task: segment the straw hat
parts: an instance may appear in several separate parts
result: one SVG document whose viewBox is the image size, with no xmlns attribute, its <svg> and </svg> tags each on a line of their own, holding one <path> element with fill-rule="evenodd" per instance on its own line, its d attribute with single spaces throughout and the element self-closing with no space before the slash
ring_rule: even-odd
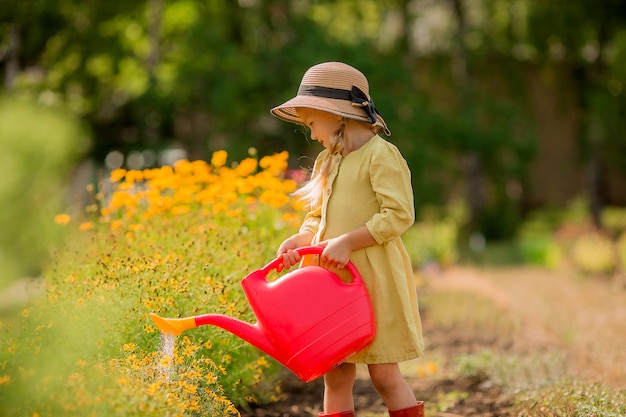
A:
<svg viewBox="0 0 626 417">
<path fill-rule="evenodd" d="M 308 69 L 302 78 L 297 96 L 270 110 L 273 115 L 283 120 L 299 124 L 305 123 L 297 114 L 295 108 L 302 107 L 325 111 L 347 118 L 370 123 L 377 133 L 391 134 L 379 112 L 377 111 L 369 94 L 369 85 L 365 75 L 351 66 L 340 62 L 326 62 L 314 66 Z"/>
</svg>

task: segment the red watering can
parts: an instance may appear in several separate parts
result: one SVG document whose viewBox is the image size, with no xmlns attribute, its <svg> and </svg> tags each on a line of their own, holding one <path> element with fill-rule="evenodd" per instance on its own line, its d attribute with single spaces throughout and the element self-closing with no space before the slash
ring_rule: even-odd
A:
<svg viewBox="0 0 626 417">
<path fill-rule="evenodd" d="M 301 267 L 271 282 L 267 280 L 267 275 L 281 265 L 283 259 L 277 258 L 264 267 L 249 274 L 241 282 L 245 294 L 257 320 L 256 324 L 250 324 L 234 318 L 219 314 L 209 314 L 184 318 L 163 318 L 153 313 L 149 315 L 157 327 L 164 333 L 179 335 L 185 330 L 204 325 L 214 325 L 231 332 L 271 356 L 291 371 L 305 383 L 318 378 L 370 343 L 375 338 L 375 323 L 369 296 L 359 272 L 350 261 L 346 267 L 354 279 L 349 283 L 343 283 L 334 272 L 319 266 L 310 265 Z M 311 246 L 296 249 L 300 255 L 322 254 L 323 247 Z"/>
</svg>

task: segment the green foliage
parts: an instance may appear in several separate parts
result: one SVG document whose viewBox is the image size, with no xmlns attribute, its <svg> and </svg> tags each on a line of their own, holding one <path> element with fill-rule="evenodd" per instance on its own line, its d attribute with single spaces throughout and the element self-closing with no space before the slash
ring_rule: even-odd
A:
<svg viewBox="0 0 626 417">
<path fill-rule="evenodd" d="M 541 417 L 556 416 L 581 416 L 614 417 L 626 415 L 626 393 L 610 390 L 598 383 L 586 383 L 578 381 L 564 381 L 558 384 L 528 391 L 518 395 L 514 409 L 520 417 L 535 416 Z"/>
<path fill-rule="evenodd" d="M 463 391 L 452 391 L 448 392 L 438 392 L 434 400 L 435 404 L 436 404 L 433 408 L 439 411 L 447 411 L 454 407 L 458 402 L 464 400 L 469 397 L 470 393 Z"/>
<path fill-rule="evenodd" d="M 602 217 L 602 221 L 603 225 L 607 228 L 609 232 L 615 236 L 619 236 L 624 232 L 626 232 L 626 209 L 618 207 L 606 207 L 603 213 Z"/>
<path fill-rule="evenodd" d="M 567 373 L 566 369 L 565 355 L 560 352 L 540 352 L 525 355 L 507 354 L 499 354 L 490 350 L 485 350 L 472 354 L 460 355 L 454 358 L 456 372 L 464 377 L 480 381 L 488 380 L 507 391 L 520 391 L 533 390 L 540 386 L 548 386 L 559 383 Z"/>
<path fill-rule="evenodd" d="M 403 239 L 409 253 L 413 265 L 417 268 L 425 267 L 432 263 L 442 266 L 449 266 L 454 264 L 457 260 L 458 256 L 456 247 L 457 243 L 457 226 L 450 222 L 441 222 L 435 223 L 425 222 L 421 222 L 416 224 L 403 235 Z"/>
<path fill-rule="evenodd" d="M 60 208 L 63 201 L 63 185 L 72 165 L 87 147 L 79 122 L 70 114 L 57 109 L 48 108 L 26 101 L 6 96 L 0 98 L 0 164 L 4 173 L 0 178 L 0 223 L 2 227 L 0 240 L 0 290 L 9 281 L 32 274 L 37 274 L 47 257 L 48 245 L 60 236 L 52 221 L 53 216 Z"/>
<path fill-rule="evenodd" d="M 551 235 L 537 235 L 535 236 L 527 236 L 520 239 L 520 248 L 522 253 L 523 259 L 526 264 L 542 266 L 553 268 L 559 266 L 561 258 L 561 251 L 559 246 L 554 241 Z"/>
<path fill-rule="evenodd" d="M 616 262 L 615 253 L 611 239 L 599 233 L 589 233 L 579 237 L 573 244 L 571 255 L 573 261 L 577 268 L 585 274 L 610 276 L 614 271 L 616 267 Z"/>
<path fill-rule="evenodd" d="M 426 267 L 431 264 L 436 264 L 444 267 L 454 265 L 458 260 L 459 256 L 457 248 L 459 230 L 466 221 L 467 215 L 465 205 L 461 202 L 455 202 L 447 206 L 441 213 L 431 208 L 423 210 L 421 221 L 416 222 L 402 237 L 414 267 L 419 268 Z"/>
<path fill-rule="evenodd" d="M 524 263 L 554 268 L 560 265 L 562 256 L 562 252 L 561 248 L 554 239 L 554 232 L 556 225 L 552 223 L 551 214 L 552 213 L 548 212 L 544 215 L 531 215 L 524 224 L 521 229 L 517 239 Z"/>
</svg>

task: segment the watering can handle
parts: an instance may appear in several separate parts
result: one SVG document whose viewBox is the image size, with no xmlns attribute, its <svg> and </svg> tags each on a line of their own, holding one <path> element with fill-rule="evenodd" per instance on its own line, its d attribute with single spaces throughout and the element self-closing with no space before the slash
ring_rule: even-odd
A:
<svg viewBox="0 0 626 417">
<path fill-rule="evenodd" d="M 306 246 L 295 249 L 301 256 L 308 255 L 319 255 L 323 252 L 324 248 L 323 246 Z M 346 266 L 346 268 L 353 278 L 353 282 L 358 281 L 362 281 L 362 278 L 358 270 L 354 264 L 349 260 Z M 272 270 L 276 270 L 283 260 L 280 257 L 275 259 L 260 270 L 267 274 Z"/>
</svg>

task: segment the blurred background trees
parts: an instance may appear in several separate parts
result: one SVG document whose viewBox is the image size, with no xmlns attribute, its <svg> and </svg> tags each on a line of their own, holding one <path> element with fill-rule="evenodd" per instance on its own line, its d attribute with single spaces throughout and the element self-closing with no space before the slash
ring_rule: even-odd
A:
<svg viewBox="0 0 626 417">
<path fill-rule="evenodd" d="M 350 63 L 368 75 L 374 100 L 393 132 L 390 140 L 402 150 L 412 169 L 417 209 L 446 203 L 453 199 L 464 199 L 469 210 L 469 232 L 478 232 L 489 240 L 513 237 L 527 213 L 536 208 L 563 205 L 575 198 L 585 196 L 596 224 L 601 225 L 605 205 L 626 205 L 626 3 L 619 0 L 542 1 L 532 0 L 291 0 L 148 0 L 140 1 L 102 0 L 0 1 L 0 70 L 4 76 L 4 92 L 14 100 L 31 100 L 46 106 L 66 107 L 89 127 L 91 145 L 88 157 L 92 174 L 120 167 L 140 169 L 167 163 L 177 158 L 204 159 L 217 149 L 225 149 L 238 161 L 253 147 L 261 154 L 288 149 L 293 167 L 309 167 L 319 148 L 306 141 L 303 130 L 272 118 L 269 109 L 295 94 L 303 72 L 317 62 L 338 60 Z"/>
</svg>

